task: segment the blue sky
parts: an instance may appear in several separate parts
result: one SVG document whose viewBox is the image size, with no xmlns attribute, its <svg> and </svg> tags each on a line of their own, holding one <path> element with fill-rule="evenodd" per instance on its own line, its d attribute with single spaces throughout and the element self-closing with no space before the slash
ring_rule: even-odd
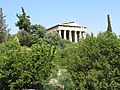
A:
<svg viewBox="0 0 120 90">
<path fill-rule="evenodd" d="M 21 7 L 24 7 L 25 11 L 26 11 L 27 15 L 30 15 L 30 19 L 33 25 L 34 24 L 40 24 L 47 28 L 51 26 L 56 24 L 70 21 L 74 21 L 78 23 L 80 25 L 86 25 L 88 28 L 88 33 L 93 33 L 96 35 L 101 31 L 106 31 L 107 25 L 107 14 L 109 14 L 110 15 L 112 27 L 114 32 L 118 35 L 120 35 L 120 0 L 1 0 L 0 3 L 0 8 L 3 8 L 3 11 L 4 15 L 7 15 L 6 19 L 6 23 L 10 26 L 8 27 L 11 28 L 11 32 L 9 33 L 13 34 L 17 33 L 18 29 L 19 28 L 15 27 L 15 23 L 17 22 L 18 18 L 16 17 L 16 13 L 21 13 Z"/>
</svg>

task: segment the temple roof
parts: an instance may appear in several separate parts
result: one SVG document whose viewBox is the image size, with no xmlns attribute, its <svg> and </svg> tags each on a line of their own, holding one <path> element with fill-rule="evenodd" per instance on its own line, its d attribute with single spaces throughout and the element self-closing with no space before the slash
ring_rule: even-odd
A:
<svg viewBox="0 0 120 90">
<path fill-rule="evenodd" d="M 75 22 L 65 22 L 67 23 L 58 24 L 60 25 L 71 26 L 81 26 Z"/>
<path fill-rule="evenodd" d="M 67 22 L 55 25 L 47 29 L 48 30 L 54 28 L 58 26 L 64 26 L 73 27 L 77 27 L 81 28 L 81 26 L 75 22 L 71 21 L 73 22 Z M 86 26 L 82 26 L 85 27 L 86 29 Z"/>
</svg>

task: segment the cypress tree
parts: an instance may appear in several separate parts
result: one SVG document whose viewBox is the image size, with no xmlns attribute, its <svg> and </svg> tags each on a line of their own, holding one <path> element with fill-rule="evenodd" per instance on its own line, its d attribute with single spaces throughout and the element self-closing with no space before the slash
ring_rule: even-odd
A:
<svg viewBox="0 0 120 90">
<path fill-rule="evenodd" d="M 21 7 L 22 11 L 22 14 L 16 14 L 16 15 L 18 18 L 19 19 L 15 25 L 18 27 L 19 27 L 20 30 L 22 30 L 22 29 L 26 31 L 26 32 L 30 32 L 30 27 L 31 23 L 29 18 L 31 17 L 29 16 L 27 16 L 23 7 Z"/>
<path fill-rule="evenodd" d="M 107 15 L 108 26 L 107 27 L 107 32 L 112 32 L 111 21 L 110 22 L 110 17 L 111 16 Z"/>
<path fill-rule="evenodd" d="M 7 37 L 11 35 L 9 33 L 10 29 L 7 29 L 7 26 L 5 21 L 7 21 L 3 18 L 7 17 L 3 15 L 2 8 L 0 8 L 0 43 L 1 43 L 7 40 L 9 38 Z"/>
</svg>

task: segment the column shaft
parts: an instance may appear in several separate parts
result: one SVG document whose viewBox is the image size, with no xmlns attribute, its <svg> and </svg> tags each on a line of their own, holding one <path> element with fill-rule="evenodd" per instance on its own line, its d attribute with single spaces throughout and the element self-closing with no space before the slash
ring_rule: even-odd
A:
<svg viewBox="0 0 120 90">
<path fill-rule="evenodd" d="M 66 30 L 64 30 L 64 39 L 66 39 Z"/>
<path fill-rule="evenodd" d="M 77 32 L 76 30 L 74 34 L 76 35 L 74 35 L 75 37 L 75 43 L 77 43 Z"/>
<path fill-rule="evenodd" d="M 82 38 L 81 31 L 79 33 L 79 40 Z"/>
<path fill-rule="evenodd" d="M 61 30 L 59 30 L 59 34 L 61 38 Z"/>
<path fill-rule="evenodd" d="M 72 35 L 70 30 L 69 33 L 69 39 L 72 43 Z"/>
<path fill-rule="evenodd" d="M 77 38 L 78 36 L 78 41 L 80 41 L 80 32 L 79 30 L 78 34 Z"/>
</svg>

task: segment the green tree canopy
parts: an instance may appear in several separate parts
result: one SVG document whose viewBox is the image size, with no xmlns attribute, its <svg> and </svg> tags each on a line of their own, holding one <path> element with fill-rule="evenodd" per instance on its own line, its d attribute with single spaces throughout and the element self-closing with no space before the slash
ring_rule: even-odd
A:
<svg viewBox="0 0 120 90">
<path fill-rule="evenodd" d="M 1 44 L 0 45 L 0 62 L 1 60 L 0 67 L 0 89 L 3 90 L 11 90 L 18 89 L 29 88 L 33 88 L 37 90 L 39 90 L 43 89 L 44 82 L 47 82 L 47 79 L 48 81 L 51 74 L 52 63 L 51 62 L 53 59 L 55 51 L 55 47 L 48 44 L 44 44 L 40 45 L 38 44 L 34 44 L 31 48 L 25 47 L 21 47 L 19 43 L 16 39 L 16 38 L 12 41 L 5 42 Z"/>
<path fill-rule="evenodd" d="M 37 37 L 39 38 L 43 38 L 45 36 L 46 32 L 46 28 L 40 25 L 36 24 L 35 25 L 31 25 L 31 29 L 30 27 L 31 31 L 30 30 L 31 34 L 32 34 Z"/>
<path fill-rule="evenodd" d="M 66 41 L 61 38 L 60 37 L 58 33 L 48 33 L 50 34 L 46 34 L 44 38 L 42 39 L 49 44 L 60 47 L 60 48 L 64 48 L 65 47 L 65 43 L 68 41 Z"/>
<path fill-rule="evenodd" d="M 72 79 L 74 83 L 74 89 L 77 90 L 107 90 L 107 89 L 111 90 L 120 89 L 120 80 L 119 82 L 120 74 L 120 67 L 119 69 L 120 61 L 120 54 L 119 56 L 120 50 L 120 40 L 115 34 L 111 33 L 109 35 L 106 33 L 101 33 L 96 37 L 92 34 L 93 35 L 88 35 L 85 39 L 81 40 L 78 44 L 67 47 L 66 48 L 62 50 L 62 48 L 58 53 L 62 52 L 61 53 L 61 54 L 56 55 L 56 62 L 58 62 L 57 64 L 61 65 L 62 67 L 67 69 L 72 76 Z"/>
<path fill-rule="evenodd" d="M 24 30 L 19 30 L 21 31 L 18 31 L 17 35 L 16 35 L 19 40 L 21 46 L 26 46 L 31 47 L 32 45 L 31 40 L 32 42 L 32 36 Z"/>
<path fill-rule="evenodd" d="M 26 32 L 30 32 L 30 27 L 31 23 L 29 18 L 31 17 L 29 16 L 27 16 L 25 12 L 23 7 L 21 7 L 22 11 L 22 14 L 16 14 L 17 18 L 18 16 L 19 21 L 17 21 L 16 26 L 19 27 L 20 31 L 22 29 L 26 31 Z"/>
</svg>

